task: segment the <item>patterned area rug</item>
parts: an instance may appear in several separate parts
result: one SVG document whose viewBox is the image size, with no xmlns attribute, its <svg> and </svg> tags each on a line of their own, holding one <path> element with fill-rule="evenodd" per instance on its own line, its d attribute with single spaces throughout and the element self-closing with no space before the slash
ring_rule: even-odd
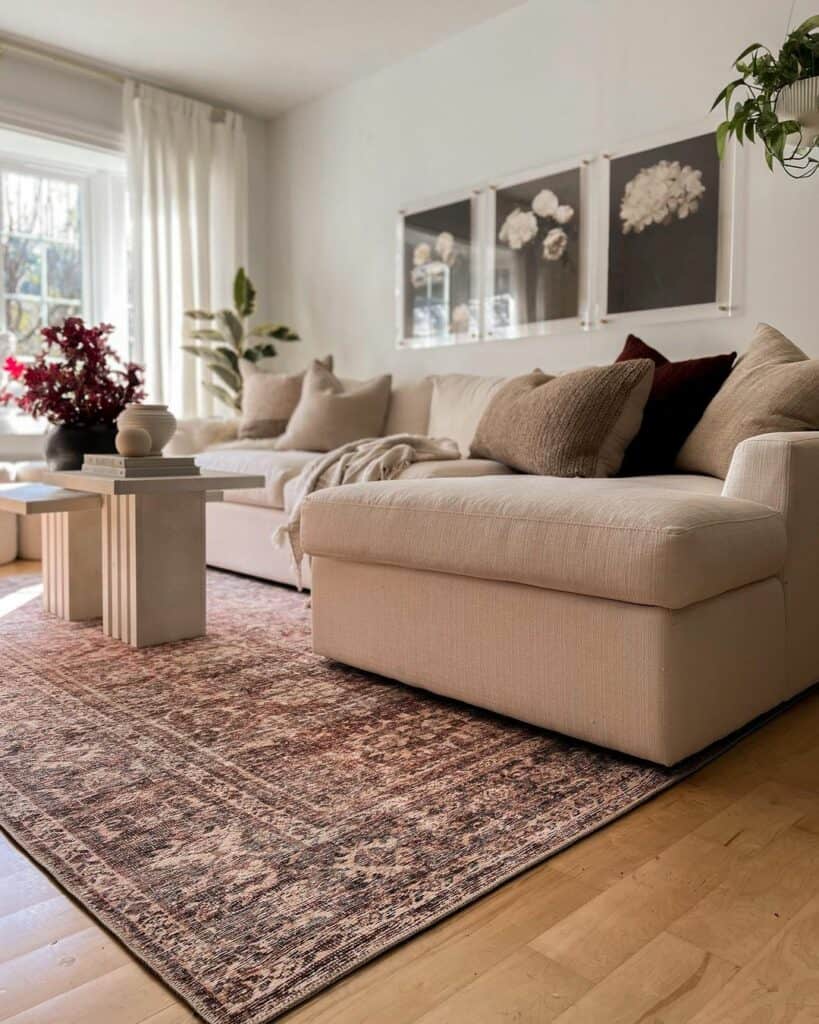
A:
<svg viewBox="0 0 819 1024">
<path fill-rule="evenodd" d="M 42 865 L 212 1024 L 260 1024 L 672 784 L 698 765 L 690 763 L 670 772 L 330 663 L 312 654 L 305 598 L 283 588 L 214 572 L 210 576 L 209 636 L 199 640 L 135 652 L 102 636 L 98 625 L 59 623 L 41 612 L 35 577 L 0 579 L 0 823 Z"/>
</svg>

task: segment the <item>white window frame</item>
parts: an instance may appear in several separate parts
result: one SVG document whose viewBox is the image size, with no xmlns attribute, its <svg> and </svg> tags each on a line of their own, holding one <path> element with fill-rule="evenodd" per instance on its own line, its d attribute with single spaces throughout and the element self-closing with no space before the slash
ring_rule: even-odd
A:
<svg viewBox="0 0 819 1024">
<path fill-rule="evenodd" d="M 132 340 L 129 336 L 128 291 L 126 174 L 124 153 L 26 133 L 11 125 L 6 128 L 0 121 L 0 169 L 16 173 L 37 175 L 79 184 L 81 199 L 80 241 L 82 256 L 82 298 L 78 313 L 92 323 L 111 322 L 117 328 L 111 339 L 111 345 L 124 360 L 130 359 Z M 0 409 L 0 435 L 41 435 L 46 427 L 44 422 L 22 417 L 12 408 Z M 43 267 L 44 281 L 39 301 L 46 302 L 47 268 Z M 1 288 L 3 301 L 0 311 L 0 326 L 5 327 L 5 293 Z M 14 152 L 21 136 L 24 153 Z M 30 301 L 35 296 L 22 296 Z"/>
</svg>

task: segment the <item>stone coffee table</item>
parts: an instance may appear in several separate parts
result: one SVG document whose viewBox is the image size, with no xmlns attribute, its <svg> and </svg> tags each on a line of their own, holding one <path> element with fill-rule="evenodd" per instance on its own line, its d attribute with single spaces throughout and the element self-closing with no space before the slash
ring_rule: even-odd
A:
<svg viewBox="0 0 819 1024">
<path fill-rule="evenodd" d="M 98 475 L 85 471 L 47 473 L 45 483 L 0 489 L 0 510 L 23 515 L 43 514 L 43 560 L 44 608 L 62 618 L 74 620 L 102 617 L 104 633 L 138 648 L 200 636 L 206 633 L 205 505 L 207 501 L 221 500 L 223 490 L 264 487 L 263 477 L 235 473 L 203 472 L 199 476 L 122 478 Z"/>
</svg>

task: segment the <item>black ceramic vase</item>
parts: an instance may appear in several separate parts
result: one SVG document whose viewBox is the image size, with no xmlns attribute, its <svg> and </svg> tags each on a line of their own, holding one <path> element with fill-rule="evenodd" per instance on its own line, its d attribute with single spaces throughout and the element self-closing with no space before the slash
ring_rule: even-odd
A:
<svg viewBox="0 0 819 1024">
<path fill-rule="evenodd" d="M 47 435 L 45 447 L 46 460 L 50 471 L 78 470 L 82 468 L 83 459 L 86 454 L 116 454 L 115 441 L 117 429 L 115 424 L 97 424 L 85 427 L 61 425 L 54 427 Z"/>
</svg>

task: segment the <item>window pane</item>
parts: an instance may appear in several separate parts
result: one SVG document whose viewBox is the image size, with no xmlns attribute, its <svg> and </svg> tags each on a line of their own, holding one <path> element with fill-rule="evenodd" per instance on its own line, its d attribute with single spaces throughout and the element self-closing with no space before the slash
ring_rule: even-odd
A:
<svg viewBox="0 0 819 1024">
<path fill-rule="evenodd" d="M 52 240 L 78 245 L 80 240 L 80 192 L 78 184 L 54 179 L 44 179 L 43 202 L 43 223 L 42 234 Z"/>
<path fill-rule="evenodd" d="M 41 247 L 37 241 L 12 236 L 5 239 L 2 245 L 2 252 L 4 268 L 4 289 L 7 294 L 27 294 L 39 296 L 42 288 Z"/>
<path fill-rule="evenodd" d="M 15 355 L 34 355 L 40 350 L 42 339 L 38 332 L 41 326 L 41 320 L 40 303 L 26 300 L 8 299 L 5 304 L 7 329 L 15 338 Z"/>
<path fill-rule="evenodd" d="M 80 303 L 69 303 L 62 302 L 58 303 L 48 303 L 48 323 L 50 326 L 61 325 L 66 318 L 70 316 L 81 316 L 82 314 Z"/>
<path fill-rule="evenodd" d="M 55 244 L 49 244 L 46 251 L 47 265 L 48 297 L 80 300 L 82 296 L 82 271 L 80 251 L 77 247 Z"/>
<path fill-rule="evenodd" d="M 2 229 L 4 233 L 15 234 L 36 235 L 61 242 L 78 245 L 80 240 L 80 209 L 81 199 L 79 185 L 75 182 L 7 171 L 2 174 Z"/>
<path fill-rule="evenodd" d="M 2 229 L 4 233 L 40 234 L 42 230 L 42 220 L 43 192 L 47 182 L 39 177 L 11 172 L 5 172 L 2 176 Z"/>
</svg>

